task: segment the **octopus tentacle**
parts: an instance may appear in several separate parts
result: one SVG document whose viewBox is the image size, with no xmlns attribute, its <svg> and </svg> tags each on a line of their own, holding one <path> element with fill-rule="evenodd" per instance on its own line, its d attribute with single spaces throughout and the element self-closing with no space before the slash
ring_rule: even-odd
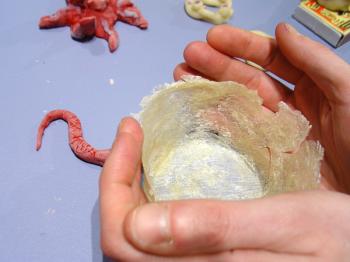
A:
<svg viewBox="0 0 350 262">
<path fill-rule="evenodd" d="M 68 123 L 69 131 L 68 129 L 69 137 L 69 143 L 72 150 L 77 157 L 84 161 L 94 164 L 102 166 L 109 154 L 109 149 L 105 150 L 97 150 L 88 143 L 87 143 L 83 137 L 81 122 L 75 114 L 69 111 L 65 110 L 53 110 L 46 114 L 44 118 L 41 122 L 38 129 L 36 145 L 36 150 L 39 150 L 42 144 L 42 138 L 44 134 L 45 129 L 49 126 L 50 123 L 56 120 L 61 119 Z"/>
<path fill-rule="evenodd" d="M 118 48 L 119 44 L 119 37 L 113 26 L 113 24 L 109 24 L 107 20 L 103 19 L 101 19 L 98 29 L 96 32 L 96 36 L 102 38 L 106 39 L 108 42 L 109 48 L 111 52 L 113 52 Z"/>
<path fill-rule="evenodd" d="M 114 28 L 115 23 L 119 20 L 129 24 L 137 26 L 142 29 L 146 29 L 148 26 L 148 22 L 142 15 L 139 9 L 129 0 L 66 0 L 67 6 L 59 10 L 51 16 L 45 16 L 40 19 L 39 26 L 42 29 L 64 26 L 70 26 L 72 38 L 79 41 L 84 41 L 96 36 L 104 39 L 108 42 L 110 51 L 113 52 L 118 48 L 119 42 L 119 38 L 117 33 Z"/>
<path fill-rule="evenodd" d="M 147 29 L 148 25 L 148 21 L 144 18 L 140 11 L 133 3 L 128 0 L 122 0 L 118 2 L 118 11 L 117 9 L 118 17 L 119 19 L 124 22 L 138 27 L 141 29 Z"/>
<path fill-rule="evenodd" d="M 80 8 L 76 6 L 69 6 L 67 7 L 59 10 L 55 13 L 51 15 L 42 17 L 39 22 L 39 27 L 42 29 L 48 29 L 54 27 L 61 27 L 66 26 L 77 23 L 81 18 L 82 17 L 82 13 Z"/>
</svg>

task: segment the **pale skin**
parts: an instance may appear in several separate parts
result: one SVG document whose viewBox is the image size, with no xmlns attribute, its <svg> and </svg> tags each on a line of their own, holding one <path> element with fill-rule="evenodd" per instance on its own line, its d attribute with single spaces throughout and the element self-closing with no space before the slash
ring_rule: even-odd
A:
<svg viewBox="0 0 350 262">
<path fill-rule="evenodd" d="M 350 255 L 350 153 L 350 66 L 325 47 L 299 34 L 291 27 L 285 24 L 279 24 L 276 29 L 276 40 L 270 39 L 226 25 L 216 26 L 208 32 L 207 42 L 194 42 L 188 45 L 184 52 L 185 63 L 178 65 L 174 71 L 174 78 L 178 79 L 185 74 L 201 75 L 207 78 L 219 81 L 234 80 L 256 90 L 264 100 L 264 106 L 270 110 L 274 110 L 281 99 L 302 112 L 311 121 L 312 127 L 310 138 L 321 141 L 326 153 L 321 172 L 321 190 L 283 194 L 267 198 L 245 201 L 189 200 L 157 203 L 148 203 L 140 187 L 141 161 L 141 154 L 143 135 L 139 124 L 130 117 L 122 120 L 110 155 L 103 168 L 100 183 L 101 242 L 103 252 L 108 256 L 119 261 L 347 261 Z M 271 78 L 263 72 L 231 57 L 246 59 L 258 64 L 294 85 L 295 91 L 290 91 L 281 83 Z"/>
</svg>

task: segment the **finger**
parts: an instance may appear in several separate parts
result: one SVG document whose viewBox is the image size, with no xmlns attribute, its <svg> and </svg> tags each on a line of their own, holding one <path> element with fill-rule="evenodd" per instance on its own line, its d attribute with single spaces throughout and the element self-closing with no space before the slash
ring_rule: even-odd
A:
<svg viewBox="0 0 350 262">
<path fill-rule="evenodd" d="M 131 185 L 134 177 L 138 168 L 140 163 L 143 139 L 143 133 L 141 128 L 138 122 L 134 118 L 128 117 L 122 120 L 119 126 L 116 139 L 112 147 L 110 155 L 106 161 L 103 168 L 101 177 L 101 181 L 104 185 L 108 186 L 118 184 L 116 185 L 122 184 Z"/>
<path fill-rule="evenodd" d="M 131 188 L 135 177 L 140 169 L 141 150 L 143 138 L 142 130 L 136 120 L 129 118 L 124 118 L 121 123 L 118 130 L 117 135 L 109 156 L 104 165 L 100 179 L 100 209 L 101 231 L 101 245 L 106 254 L 113 256 L 118 251 L 118 255 L 123 254 L 133 254 L 134 250 L 125 239 L 123 234 L 122 225 L 127 214 L 130 210 L 136 206 L 135 197 Z"/>
<path fill-rule="evenodd" d="M 303 73 L 292 65 L 279 50 L 275 39 L 271 39 L 263 36 L 257 35 L 251 32 L 247 31 L 227 25 L 221 25 L 212 28 L 207 35 L 207 41 L 211 46 L 220 52 L 230 57 L 236 57 L 251 61 L 260 65 L 264 68 L 270 71 L 281 78 L 289 82 L 294 83 L 301 77 Z"/>
<path fill-rule="evenodd" d="M 184 57 L 187 65 L 202 74 L 208 76 L 212 79 L 218 81 L 235 81 L 245 85 L 249 88 L 257 91 L 259 95 L 263 98 L 264 105 L 270 109 L 276 110 L 278 102 L 287 100 L 290 92 L 284 85 L 268 76 L 267 74 L 240 61 L 233 59 L 230 57 L 219 52 L 206 43 L 200 42 L 194 42 L 187 46 L 184 52 Z"/>
<path fill-rule="evenodd" d="M 303 255 L 317 250 L 330 237 L 322 235 L 320 230 L 326 226 L 333 227 L 329 216 L 322 214 L 326 206 L 323 195 L 328 193 L 315 191 L 296 194 L 287 194 L 269 198 L 247 201 L 180 201 L 145 205 L 136 209 L 128 216 L 125 226 L 126 235 L 130 242 L 142 250 L 156 254 L 168 255 L 175 254 L 186 254 L 213 253 L 239 249 L 262 249 L 274 252 Z M 334 211 L 330 210 L 330 215 Z"/>
<path fill-rule="evenodd" d="M 177 65 L 174 70 L 173 75 L 175 81 L 177 81 L 181 79 L 181 77 L 187 75 L 200 76 L 207 79 L 211 79 L 206 76 L 188 66 L 186 63 L 182 63 L 178 65 Z"/>
<path fill-rule="evenodd" d="M 140 189 L 141 172 L 140 163 L 142 140 L 143 136 L 139 124 L 134 120 L 130 118 L 126 118 L 121 122 L 116 139 L 114 143 L 109 157 L 104 165 L 100 181 L 100 208 L 101 230 L 101 246 L 104 254 L 119 261 L 160 261 L 188 262 L 211 261 L 226 261 L 222 258 L 227 258 L 227 254 L 215 254 L 207 256 L 193 256 L 179 257 L 176 253 L 174 257 L 164 257 L 143 253 L 133 247 L 127 240 L 124 235 L 123 224 L 128 213 L 140 203 L 135 202 L 135 197 L 137 200 L 137 194 L 143 194 Z"/>
<path fill-rule="evenodd" d="M 227 252 L 207 255 L 198 255 L 181 257 L 177 254 L 169 257 L 156 256 L 141 252 L 133 247 L 125 238 L 124 231 L 122 226 L 127 215 L 137 204 L 134 200 L 136 189 L 140 194 L 140 176 L 141 172 L 139 163 L 142 143 L 142 132 L 137 122 L 133 119 L 127 118 L 121 122 L 116 139 L 114 143 L 109 157 L 104 166 L 100 181 L 101 242 L 101 244 L 104 254 L 119 261 L 158 261 L 191 262 L 214 261 L 231 261 L 231 253 Z"/>
<path fill-rule="evenodd" d="M 350 100 L 350 86 L 349 82 L 350 70 L 350 65 L 348 64 L 334 53 L 324 46 L 300 34 L 290 25 L 284 23 L 277 25 L 276 32 L 276 38 L 279 47 L 288 60 L 297 68 L 305 72 L 317 85 L 331 102 L 348 104 Z"/>
</svg>

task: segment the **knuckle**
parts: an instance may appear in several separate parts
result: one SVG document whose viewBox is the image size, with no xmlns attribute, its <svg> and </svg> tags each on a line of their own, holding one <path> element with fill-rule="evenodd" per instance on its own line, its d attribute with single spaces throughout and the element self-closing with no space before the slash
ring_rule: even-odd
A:
<svg viewBox="0 0 350 262">
<path fill-rule="evenodd" d="M 250 50 L 254 50 L 256 49 L 254 45 L 255 39 L 254 37 L 245 37 L 242 41 L 243 46 L 245 46 L 245 49 L 243 50 L 242 57 L 245 58 L 249 58 L 251 56 L 251 52 L 253 52 Z"/>
<path fill-rule="evenodd" d="M 280 53 L 279 49 L 275 48 L 276 49 L 272 49 L 264 59 L 262 66 L 267 69 L 270 69 L 278 59 L 280 57 Z"/>
<path fill-rule="evenodd" d="M 185 208 L 182 207 L 171 212 L 171 218 L 172 226 L 171 230 L 173 243 L 177 248 L 182 248 L 195 243 L 199 246 L 204 246 L 208 248 L 213 248 L 224 245 L 227 238 L 228 230 L 231 228 L 229 219 L 226 213 L 221 207 L 213 204 L 206 205 L 194 206 L 192 205 Z"/>
<path fill-rule="evenodd" d="M 255 73 L 250 76 L 250 78 L 248 78 L 245 84 L 249 87 L 255 90 L 259 89 L 259 87 L 261 87 L 263 82 L 266 77 L 265 73 L 261 71 L 256 71 Z"/>
<path fill-rule="evenodd" d="M 208 212 L 204 218 L 207 217 L 208 219 L 204 219 L 202 227 L 205 231 L 204 231 L 207 238 L 208 241 L 209 239 L 209 244 L 215 246 L 220 244 L 225 241 L 228 230 L 230 226 L 230 221 L 227 217 L 225 212 L 220 208 L 216 207 L 212 207 L 212 208 L 208 210 Z"/>
</svg>

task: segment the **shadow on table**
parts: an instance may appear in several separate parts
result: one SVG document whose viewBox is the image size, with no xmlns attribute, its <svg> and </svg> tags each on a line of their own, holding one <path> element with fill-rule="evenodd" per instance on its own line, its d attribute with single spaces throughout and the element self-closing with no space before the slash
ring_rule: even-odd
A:
<svg viewBox="0 0 350 262">
<path fill-rule="evenodd" d="M 91 242 L 92 250 L 92 262 L 115 262 L 104 256 L 103 255 L 100 246 L 100 229 L 99 208 L 99 204 L 98 199 L 97 199 L 93 208 L 91 216 Z"/>
</svg>

